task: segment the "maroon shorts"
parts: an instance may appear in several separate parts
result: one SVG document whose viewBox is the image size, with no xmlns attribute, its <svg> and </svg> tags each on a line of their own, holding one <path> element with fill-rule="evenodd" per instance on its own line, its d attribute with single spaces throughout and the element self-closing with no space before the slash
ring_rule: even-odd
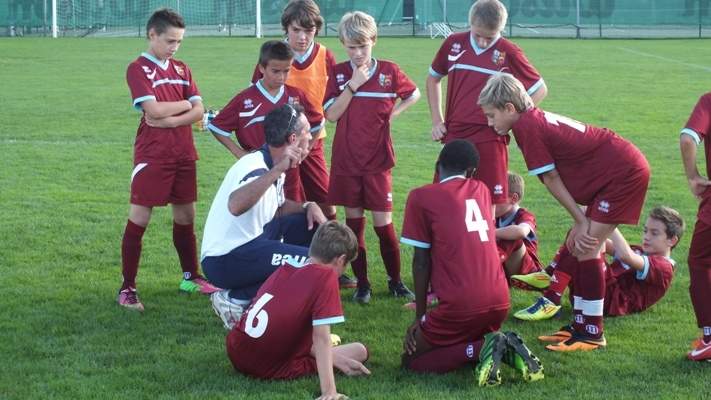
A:
<svg viewBox="0 0 711 400">
<path fill-rule="evenodd" d="M 269 360 L 264 358 L 264 352 L 247 343 L 245 344 L 237 339 L 238 336 L 231 331 L 226 340 L 227 350 L 228 356 L 234 368 L 244 374 L 261 379 L 293 379 L 317 373 L 317 367 L 315 358 L 309 355 L 297 356 L 287 359 Z"/>
<path fill-rule="evenodd" d="M 354 208 L 362 208 L 374 211 L 387 212 L 392 211 L 392 178 L 391 169 L 380 173 L 360 176 L 349 176 L 332 174 L 330 181 L 328 196 L 328 203 L 331 204 Z"/>
<path fill-rule="evenodd" d="M 287 171 L 284 190 L 286 198 L 297 202 L 312 201 L 319 203 L 326 203 L 328 194 L 329 182 L 329 176 L 325 158 L 323 151 L 323 139 L 317 139 L 309 154 L 298 167 Z"/>
<path fill-rule="evenodd" d="M 496 141 L 488 141 L 490 142 L 475 143 L 480 158 L 479 165 L 474 174 L 474 178 L 480 180 L 491 190 L 492 198 L 492 204 L 499 204 L 506 203 L 508 195 L 508 155 L 507 146 L 504 142 Z"/>
<path fill-rule="evenodd" d="M 508 315 L 508 309 L 493 310 L 464 316 L 462 315 L 452 316 L 443 311 L 439 308 L 435 308 L 424 316 L 423 320 L 420 324 L 423 336 L 427 342 L 434 346 L 442 347 L 464 342 L 471 342 L 481 339 L 486 334 L 491 332 L 498 331 Z"/>
<path fill-rule="evenodd" d="M 637 225 L 642 211 L 650 177 L 650 171 L 649 166 L 645 158 L 642 156 L 637 159 L 636 165 L 625 173 L 616 175 L 608 185 L 595 195 L 594 199 L 587 207 L 586 215 L 593 221 L 606 224 L 620 224 Z"/>
<path fill-rule="evenodd" d="M 524 253 L 519 270 L 516 274 L 520 275 L 524 275 L 540 271 L 542 270 L 542 266 L 536 255 L 532 255 L 528 248 L 524 245 L 523 240 L 497 240 L 497 247 L 502 265 L 511 255 L 515 251 L 521 246 L 524 246 L 526 250 Z"/>
<path fill-rule="evenodd" d="M 168 204 L 189 204 L 197 201 L 197 189 L 196 166 L 195 160 L 171 163 L 156 163 L 152 162 L 135 164 L 131 178 L 131 192 L 130 203 L 147 207 L 164 206 Z"/>
<path fill-rule="evenodd" d="M 700 220 L 697 220 L 691 240 L 688 256 L 688 262 L 689 266 L 711 268 L 711 225 L 707 224 Z"/>
</svg>

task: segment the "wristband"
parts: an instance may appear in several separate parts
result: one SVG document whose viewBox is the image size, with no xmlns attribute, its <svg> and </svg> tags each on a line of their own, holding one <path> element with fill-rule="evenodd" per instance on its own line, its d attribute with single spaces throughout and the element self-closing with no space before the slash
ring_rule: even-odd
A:
<svg viewBox="0 0 711 400">
<path fill-rule="evenodd" d="M 350 85 L 350 80 L 347 82 L 346 82 L 345 86 L 348 90 L 349 92 L 350 90 L 351 94 L 355 94 L 356 93 L 355 89 L 354 91 Z"/>
</svg>

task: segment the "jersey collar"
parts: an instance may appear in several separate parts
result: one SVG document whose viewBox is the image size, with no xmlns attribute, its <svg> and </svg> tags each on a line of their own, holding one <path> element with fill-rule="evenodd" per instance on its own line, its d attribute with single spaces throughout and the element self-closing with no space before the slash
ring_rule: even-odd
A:
<svg viewBox="0 0 711 400">
<path fill-rule="evenodd" d="M 454 176 L 450 176 L 439 181 L 441 182 L 438 183 L 444 183 L 450 180 L 452 180 L 458 178 L 462 179 L 466 179 L 467 178 L 463 175 L 452 175 Z"/>
<path fill-rule="evenodd" d="M 157 58 L 150 54 L 146 52 L 144 52 L 140 55 L 159 66 L 162 70 L 167 70 L 169 65 L 170 59 L 168 59 L 163 63 L 160 62 Z"/>
<path fill-rule="evenodd" d="M 515 205 L 512 211 L 506 215 L 499 218 L 500 221 L 499 226 L 503 227 L 505 226 L 509 226 L 514 220 L 520 207 L 517 205 Z"/>
<path fill-rule="evenodd" d="M 470 31 L 469 38 L 470 36 L 470 43 L 476 55 L 480 55 L 495 45 L 501 37 L 499 33 L 496 37 L 487 48 L 479 48 Z"/>
<path fill-rule="evenodd" d="M 266 143 L 260 147 L 259 150 L 262 154 L 265 163 L 267 167 L 270 171 L 273 167 L 273 160 L 271 155 L 269 149 L 268 145 Z"/>
<path fill-rule="evenodd" d="M 280 100 L 284 93 L 284 85 L 281 86 L 277 95 L 275 96 L 271 96 L 261 83 L 261 78 L 255 85 L 257 88 L 262 94 L 267 99 L 274 104 L 278 103 L 279 99 Z"/>
<path fill-rule="evenodd" d="M 313 50 L 315 46 L 315 41 L 313 41 L 306 51 L 300 56 L 295 53 L 294 55 L 294 59 L 297 63 L 302 64 L 306 62 L 310 57 L 312 54 Z"/>
<path fill-rule="evenodd" d="M 376 71 L 378 64 L 377 60 L 375 58 L 371 58 L 373 62 L 373 64 L 370 68 L 368 72 L 368 79 L 370 79 Z M 354 72 L 357 67 L 352 61 L 349 61 L 351 67 Z"/>
</svg>

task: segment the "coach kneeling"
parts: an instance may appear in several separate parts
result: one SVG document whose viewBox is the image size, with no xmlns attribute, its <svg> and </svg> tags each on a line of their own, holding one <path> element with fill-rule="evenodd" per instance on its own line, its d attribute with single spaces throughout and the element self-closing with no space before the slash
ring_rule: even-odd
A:
<svg viewBox="0 0 711 400">
<path fill-rule="evenodd" d="M 247 306 L 262 284 L 287 258 L 297 264 L 306 260 L 316 224 L 324 223 L 326 219 L 317 204 L 311 202 L 299 203 L 285 199 L 283 190 L 285 171 L 298 165 L 308 155 L 308 145 L 311 138 L 310 127 L 301 107 L 287 104 L 271 111 L 265 118 L 264 127 L 266 144 L 261 148 L 243 157 L 230 168 L 212 203 L 204 229 L 201 253 L 201 261 L 205 274 L 213 284 L 225 289 L 212 295 L 213 308 L 229 330 L 240 319 L 243 308 Z"/>
</svg>

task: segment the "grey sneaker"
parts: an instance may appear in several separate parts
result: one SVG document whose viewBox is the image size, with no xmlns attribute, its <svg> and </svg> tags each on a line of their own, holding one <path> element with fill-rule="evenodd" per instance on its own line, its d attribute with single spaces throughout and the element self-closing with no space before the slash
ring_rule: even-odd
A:
<svg viewBox="0 0 711 400">
<path fill-rule="evenodd" d="M 213 310 L 218 317 L 222 320 L 224 327 L 228 330 L 232 330 L 234 326 L 238 323 L 243 313 L 245 308 L 249 305 L 249 301 L 242 301 L 235 299 L 229 298 L 229 290 L 221 290 L 211 294 L 211 301 Z"/>
</svg>

